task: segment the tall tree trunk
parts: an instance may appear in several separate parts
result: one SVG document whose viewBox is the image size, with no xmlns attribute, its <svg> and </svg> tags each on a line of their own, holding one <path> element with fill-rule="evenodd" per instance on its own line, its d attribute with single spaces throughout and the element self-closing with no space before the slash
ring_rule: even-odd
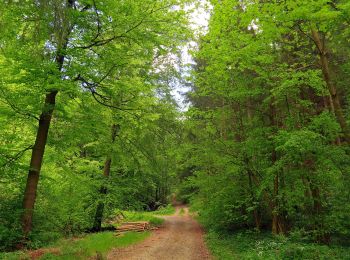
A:
<svg viewBox="0 0 350 260">
<path fill-rule="evenodd" d="M 322 71 L 328 90 L 330 94 L 331 104 L 334 108 L 334 112 L 343 133 L 346 144 L 350 144 L 350 132 L 343 113 L 336 85 L 334 80 L 332 77 L 329 67 L 329 61 L 327 55 L 327 51 L 324 42 L 321 40 L 319 32 L 315 29 L 312 29 L 311 31 L 313 39 L 318 50 L 321 66 Z"/>
<path fill-rule="evenodd" d="M 93 227 L 92 229 L 93 231 L 97 232 L 101 231 L 102 221 L 103 220 L 104 206 L 105 206 L 103 200 L 108 191 L 106 186 L 102 185 L 100 189 L 101 200 L 98 203 L 95 214 Z M 103 171 L 103 175 L 106 179 L 110 176 L 111 164 L 112 163 L 111 154 L 108 154 L 107 158 L 105 162 Z M 118 125 L 114 124 L 112 126 L 111 135 L 112 145 L 114 144 L 117 134 L 118 129 L 119 129 Z"/>
<path fill-rule="evenodd" d="M 256 199 L 254 192 L 253 186 L 253 182 L 254 174 L 249 164 L 249 158 L 247 157 L 245 158 L 245 162 L 247 169 L 248 177 L 250 193 L 252 200 L 255 204 L 257 202 Z M 255 224 L 256 229 L 259 230 L 260 230 L 261 224 L 261 216 L 259 208 L 259 206 L 255 207 L 255 205 L 254 204 L 253 216 Z M 251 127 L 252 123 L 252 119 L 251 102 L 250 98 L 249 100 L 248 98 L 246 107 L 247 111 L 248 126 L 246 127 Z M 253 159 L 254 161 L 254 156 Z"/>
<path fill-rule="evenodd" d="M 28 175 L 23 200 L 22 226 L 23 238 L 25 241 L 32 229 L 32 224 L 34 208 L 37 192 L 37 188 L 45 149 L 52 117 L 55 108 L 56 96 L 58 91 L 53 89 L 46 94 L 45 101 L 39 120 L 39 126 L 37 132 L 35 143 L 33 147 Z M 57 52 L 55 60 L 58 70 L 61 71 L 64 63 L 65 57 L 62 53 L 67 48 L 71 27 L 67 26 L 66 30 L 63 29 L 59 32 L 64 40 L 57 48 Z M 67 0 L 67 8 L 71 9 L 73 7 L 75 0 Z"/>
<path fill-rule="evenodd" d="M 279 207 L 280 207 L 279 202 L 279 175 L 280 174 L 276 173 L 274 178 L 273 189 L 272 204 L 271 202 L 272 208 L 272 233 L 275 234 L 283 234 L 285 231 L 283 220 Z M 272 99 L 270 105 L 270 123 L 272 127 L 277 127 L 278 125 L 277 121 L 276 120 L 276 109 L 274 103 L 274 99 Z M 273 164 L 277 161 L 277 156 L 274 146 L 273 148 L 271 158 Z"/>
<path fill-rule="evenodd" d="M 316 239 L 317 242 L 325 243 L 329 243 L 331 237 L 329 232 L 325 232 L 324 225 L 324 218 L 323 216 L 324 212 L 324 208 L 322 205 L 322 200 L 321 193 L 322 191 L 317 183 L 315 183 L 315 177 L 313 178 L 309 177 L 307 177 L 307 183 L 309 186 L 310 193 L 313 201 L 312 209 L 311 209 L 314 221 L 313 227 L 317 234 Z M 316 164 L 314 159 L 308 159 L 310 160 L 305 160 L 304 165 L 305 169 L 311 174 L 315 175 L 316 173 L 316 168 L 315 164 Z"/>
<path fill-rule="evenodd" d="M 284 226 L 279 207 L 279 198 L 278 200 L 279 192 L 279 175 L 277 172 L 274 178 L 273 192 L 273 196 L 272 200 L 273 200 L 272 206 L 273 204 L 272 213 L 272 233 L 275 234 L 279 234 L 284 233 Z M 276 160 L 276 154 L 277 153 L 273 152 L 273 156 L 275 159 Z"/>
<path fill-rule="evenodd" d="M 283 212 L 279 209 L 280 205 L 280 199 L 277 197 L 279 196 L 280 182 L 279 174 L 277 173 L 275 176 L 274 181 L 273 200 L 273 204 L 272 202 L 273 207 L 272 212 L 272 233 L 275 234 L 284 234 L 286 230 L 285 220 Z"/>
<path fill-rule="evenodd" d="M 40 116 L 39 125 L 35 142 L 32 152 L 30 167 L 27 179 L 23 202 L 23 206 L 22 225 L 24 237 L 27 238 L 32 228 L 32 222 L 34 206 L 36 198 L 37 187 L 41 168 L 50 125 L 52 116 L 54 110 L 57 91 L 52 91 L 46 95 L 45 103 L 44 107 Z"/>
<path fill-rule="evenodd" d="M 250 194 L 253 202 L 256 203 L 256 200 L 253 189 L 253 182 L 252 184 L 253 173 L 250 169 L 248 164 L 246 160 L 249 183 Z M 259 210 L 260 209 L 254 206 L 253 215 L 255 223 L 255 226 L 257 230 L 260 230 L 261 224 L 261 218 Z"/>
</svg>

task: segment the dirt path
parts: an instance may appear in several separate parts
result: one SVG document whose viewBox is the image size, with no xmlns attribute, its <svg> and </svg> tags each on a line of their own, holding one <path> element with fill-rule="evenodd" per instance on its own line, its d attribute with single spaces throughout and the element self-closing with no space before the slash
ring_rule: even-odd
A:
<svg viewBox="0 0 350 260">
<path fill-rule="evenodd" d="M 212 259 L 204 243 L 203 236 L 203 231 L 197 222 L 189 216 L 187 207 L 177 207 L 175 215 L 169 216 L 162 216 L 165 220 L 163 227 L 153 232 L 150 237 L 140 244 L 121 249 L 114 249 L 108 254 L 107 259 L 130 260 L 199 260 Z"/>
</svg>

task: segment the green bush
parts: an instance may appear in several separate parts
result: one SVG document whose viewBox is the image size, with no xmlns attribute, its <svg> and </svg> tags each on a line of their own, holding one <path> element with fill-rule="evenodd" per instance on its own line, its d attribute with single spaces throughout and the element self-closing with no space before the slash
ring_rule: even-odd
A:
<svg viewBox="0 0 350 260">
<path fill-rule="evenodd" d="M 22 234 L 20 219 L 21 211 L 17 209 L 20 208 L 21 203 L 19 197 L 11 198 L 12 197 L 3 198 L 0 194 L 0 213 L 1 211 L 0 218 L 0 251 L 10 249 L 14 249 L 17 243 L 21 240 Z"/>
</svg>

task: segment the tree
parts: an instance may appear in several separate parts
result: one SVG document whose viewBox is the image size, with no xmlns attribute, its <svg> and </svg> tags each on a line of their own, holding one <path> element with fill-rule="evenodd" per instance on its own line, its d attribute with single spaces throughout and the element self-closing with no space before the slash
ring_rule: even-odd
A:
<svg viewBox="0 0 350 260">
<path fill-rule="evenodd" d="M 192 74 L 194 85 L 189 97 L 194 107 L 187 113 L 185 141 L 180 163 L 186 169 L 190 169 L 185 186 L 189 187 L 195 204 L 200 211 L 204 222 L 217 229 L 233 229 L 247 226 L 259 229 L 268 226 L 274 234 L 285 233 L 297 229 L 304 230 L 317 241 L 328 242 L 331 235 L 345 231 L 345 221 L 334 230 L 329 219 L 342 214 L 336 201 L 342 201 L 346 183 L 339 180 L 348 166 L 342 163 L 348 150 L 346 121 L 348 92 L 344 82 L 348 54 L 344 39 L 349 31 L 342 25 L 347 23 L 348 6 L 343 2 L 315 1 L 311 3 L 303 1 L 266 2 L 256 1 L 210 1 L 213 7 L 208 33 L 201 37 L 198 50 L 195 54 L 197 63 Z"/>
<path fill-rule="evenodd" d="M 137 65 L 141 60 L 134 57 L 144 57 L 149 68 L 157 51 L 172 49 L 176 41 L 184 38 L 179 33 L 183 27 L 184 21 L 183 16 L 185 12 L 173 10 L 172 6 L 181 4 L 181 1 L 138 1 L 118 3 L 114 1 L 69 1 L 38 1 L 22 3 L 3 3 L 4 22 L 10 26 L 5 32 L 2 49 L 3 64 L 8 66 L 4 94 L 9 97 L 13 92 L 13 84 L 21 87 L 15 89 L 19 96 L 26 96 L 25 104 L 30 106 L 34 104 L 28 113 L 14 103 L 13 107 L 21 114 L 27 114 L 34 118 L 38 119 L 39 123 L 33 148 L 23 202 L 23 214 L 22 221 L 24 237 L 27 237 L 32 228 L 33 213 L 40 173 L 52 118 L 55 110 L 57 93 L 76 97 L 85 92 L 90 92 L 97 103 L 119 110 L 124 110 L 119 106 L 115 106 L 110 94 L 117 85 L 109 84 L 117 80 L 126 62 L 131 62 Z M 45 95 L 44 101 L 39 99 Z"/>
</svg>

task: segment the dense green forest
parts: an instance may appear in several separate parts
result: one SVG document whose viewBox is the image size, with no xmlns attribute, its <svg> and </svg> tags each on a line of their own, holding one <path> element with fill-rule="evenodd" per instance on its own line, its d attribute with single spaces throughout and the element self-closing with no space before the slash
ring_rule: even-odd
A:
<svg viewBox="0 0 350 260">
<path fill-rule="evenodd" d="M 178 141 L 177 110 L 169 94 L 169 86 L 164 84 L 176 76 L 174 69 L 167 61 L 172 52 L 175 56 L 190 35 L 185 11 L 172 7 L 183 5 L 182 1 L 173 0 L 159 1 L 69 1 L 54 0 L 50 1 L 4 1 L 0 6 L 1 48 L 0 60 L 1 72 L 0 105 L 1 115 L 0 156 L 1 177 L 0 216 L 0 246 L 2 250 L 15 247 L 20 243 L 29 246 L 38 246 L 43 242 L 62 236 L 91 230 L 100 231 L 102 219 L 112 213 L 115 208 L 154 209 L 165 203 L 170 192 L 171 176 L 175 174 L 174 165 L 170 160 L 172 149 Z"/>
<path fill-rule="evenodd" d="M 237 259 L 255 259 L 263 255 L 238 255 L 240 248 L 229 248 L 245 241 L 249 252 L 255 245 L 249 242 L 257 239 L 275 241 L 293 240 L 295 244 L 284 252 L 292 259 L 317 259 L 333 250 L 325 259 L 350 259 L 350 87 L 350 2 L 346 0 L 271 0 L 214 0 L 209 2 L 190 0 L 134 0 L 126 1 L 104 0 L 55 0 L 11 1 L 0 2 L 0 252 L 43 247 L 61 238 L 102 231 L 107 220 L 113 217 L 118 210 L 154 211 L 174 200 L 189 204 L 208 233 L 207 240 L 210 249 L 220 259 L 235 259 L 228 251 L 235 250 Z M 205 33 L 198 33 L 190 17 L 198 8 L 205 8 L 210 17 Z M 189 109 L 175 101 L 174 92 L 180 85 L 190 86 L 185 98 Z M 183 64 L 184 48 L 190 46 L 194 64 Z M 269 258 L 274 259 L 275 246 L 266 246 Z M 298 243 L 306 243 L 311 251 L 309 258 Z"/>
</svg>

